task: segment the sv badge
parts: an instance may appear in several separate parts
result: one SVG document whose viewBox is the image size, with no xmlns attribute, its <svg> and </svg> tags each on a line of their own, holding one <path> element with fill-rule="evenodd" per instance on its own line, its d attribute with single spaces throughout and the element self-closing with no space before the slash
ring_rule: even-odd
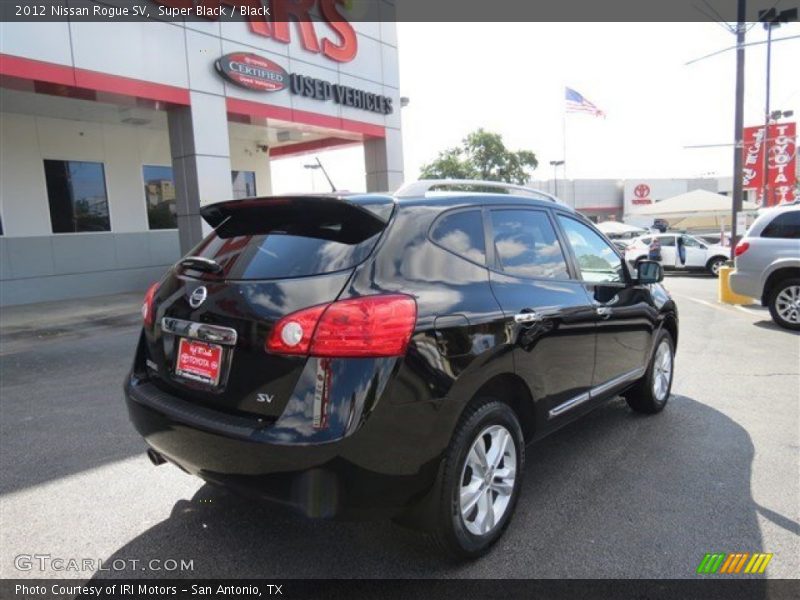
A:
<svg viewBox="0 0 800 600">
<path fill-rule="evenodd" d="M 258 393 L 256 397 L 257 402 L 270 404 L 273 400 L 274 399 L 274 395 L 275 394 L 271 395 L 264 393 Z"/>
</svg>

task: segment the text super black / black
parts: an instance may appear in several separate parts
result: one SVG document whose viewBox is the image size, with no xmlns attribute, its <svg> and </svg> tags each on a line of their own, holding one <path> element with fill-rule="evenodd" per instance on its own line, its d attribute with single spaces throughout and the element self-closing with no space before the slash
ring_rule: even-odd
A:
<svg viewBox="0 0 800 600">
<path fill-rule="evenodd" d="M 645 260 L 632 275 L 617 251 L 586 219 L 545 195 L 512 188 L 509 193 L 428 192 L 433 183 L 417 183 L 393 195 L 352 195 L 272 197 L 225 202 L 204 207 L 201 214 L 215 230 L 148 290 L 143 307 L 144 325 L 125 392 L 131 419 L 150 447 L 149 455 L 156 464 L 167 461 L 214 484 L 289 503 L 310 516 L 392 516 L 432 532 L 447 550 L 465 558 L 481 555 L 504 532 L 518 499 L 527 445 L 621 393 L 634 411 L 658 413 L 669 399 L 678 331 L 677 307 L 659 282 L 663 276 L 660 265 Z"/>
</svg>

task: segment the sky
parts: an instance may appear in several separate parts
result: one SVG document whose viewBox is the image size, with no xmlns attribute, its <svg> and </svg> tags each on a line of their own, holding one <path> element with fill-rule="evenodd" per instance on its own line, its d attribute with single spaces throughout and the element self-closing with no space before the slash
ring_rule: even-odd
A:
<svg viewBox="0 0 800 600">
<path fill-rule="evenodd" d="M 508 148 L 534 150 L 540 163 L 534 179 L 553 178 L 550 161 L 566 159 L 566 175 L 570 178 L 631 178 L 731 176 L 733 165 L 733 147 L 694 149 L 686 146 L 733 143 L 735 74 L 734 49 L 686 66 L 686 62 L 734 45 L 736 37 L 719 23 L 398 23 L 401 95 L 409 98 L 409 105 L 402 109 L 405 180 L 416 180 L 421 166 L 435 158 L 439 151 L 458 144 L 470 132 L 480 127 L 501 134 Z M 800 118 L 800 22 L 773 29 L 773 39 L 799 36 L 787 41 L 772 43 L 771 109 L 792 110 Z M 764 123 L 766 44 L 749 46 L 746 53 L 745 100 L 745 126 Z M 364 191 L 363 151 L 357 147 L 318 154 L 339 189 Z M 314 156 L 273 162 L 273 191 L 328 191 L 322 174 L 302 168 Z M 577 114 L 564 115 L 564 86 L 572 87 L 607 113 L 606 119 Z M 747 33 L 747 43 L 766 40 L 766 32 L 756 23 Z"/>
</svg>

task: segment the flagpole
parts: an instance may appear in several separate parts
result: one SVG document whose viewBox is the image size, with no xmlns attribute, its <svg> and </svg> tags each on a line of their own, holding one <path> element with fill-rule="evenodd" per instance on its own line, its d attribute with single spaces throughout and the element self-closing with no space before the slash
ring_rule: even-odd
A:
<svg viewBox="0 0 800 600">
<path fill-rule="evenodd" d="M 562 106 L 563 110 L 562 115 L 562 177 L 564 181 L 565 193 L 564 201 L 566 201 L 567 171 L 567 116 L 566 93 L 566 86 L 563 86 L 562 91 Z"/>
</svg>

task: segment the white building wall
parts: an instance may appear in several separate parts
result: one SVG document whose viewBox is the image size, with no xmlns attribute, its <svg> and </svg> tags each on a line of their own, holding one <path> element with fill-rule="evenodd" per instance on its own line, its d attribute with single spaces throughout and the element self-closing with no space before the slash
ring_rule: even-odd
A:
<svg viewBox="0 0 800 600">
<path fill-rule="evenodd" d="M 395 189 L 403 180 L 400 97 L 395 23 L 354 23 L 359 47 L 355 60 L 341 64 L 302 48 L 297 24 L 290 24 L 291 44 L 254 34 L 247 22 L 193 20 L 184 22 L 109 23 L 59 22 L 0 23 L 0 53 L 95 72 L 190 90 L 192 118 L 202 126 L 192 131 L 198 182 L 191 182 L 202 204 L 230 198 L 230 169 L 255 171 L 258 194 L 271 194 L 271 178 L 268 155 L 255 150 L 253 142 L 229 135 L 224 126 L 225 98 L 234 98 L 385 127 L 386 138 L 370 138 L 365 144 L 365 167 L 368 189 Z M 175 166 L 168 130 L 115 123 L 8 113 L 0 113 L 0 205 L 4 234 L 0 239 L 0 305 L 142 289 L 180 255 L 176 230 L 148 231 L 142 165 Z M 288 70 L 392 97 L 394 114 L 384 115 L 293 95 L 288 90 L 267 94 L 241 89 L 221 79 L 214 70 L 214 61 L 225 53 L 251 51 L 271 59 Z M 82 160 L 104 163 L 111 232 L 52 234 L 43 165 L 43 159 Z M 315 22 L 318 38 L 338 39 L 328 24 Z"/>
<path fill-rule="evenodd" d="M 302 48 L 297 23 L 290 24 L 291 43 L 285 44 L 252 32 L 247 22 L 231 21 L 206 21 L 201 19 L 183 22 L 136 22 L 0 23 L 0 53 L 186 89 L 193 92 L 193 105 L 205 94 L 234 98 L 373 124 L 386 128 L 386 137 L 378 157 L 388 163 L 367 170 L 368 179 L 374 183 L 387 182 L 392 189 L 401 183 L 403 171 L 397 38 L 395 24 L 390 22 L 351 22 L 358 39 L 358 53 L 351 62 L 340 63 Z M 294 95 L 284 91 L 267 94 L 241 88 L 224 81 L 214 70 L 214 61 L 226 52 L 255 52 L 278 63 L 287 70 L 389 96 L 393 99 L 394 114 L 385 115 Z M 326 23 L 315 23 L 318 38 L 329 37 L 336 40 L 336 35 Z M 157 3 L 148 2 L 152 10 L 157 10 Z"/>
<path fill-rule="evenodd" d="M 40 149 L 38 143 L 37 120 L 32 116 L 0 113 L 0 203 L 0 215 L 2 215 L 5 237 L 16 236 L 46 235 L 51 233 L 49 211 Z"/>
<path fill-rule="evenodd" d="M 0 150 L 4 159 L 0 163 L 0 214 L 2 214 L 5 237 L 20 237 L 52 234 L 43 163 L 45 159 L 102 162 L 104 167 L 112 233 L 148 231 L 144 192 L 143 165 L 171 166 L 167 131 L 163 130 L 8 113 L 0 113 Z"/>
<path fill-rule="evenodd" d="M 149 231 L 144 193 L 143 166 L 150 165 L 171 167 L 168 132 L 164 129 L 87 122 L 11 113 L 0 113 L 0 149 L 3 159 L 0 163 L 0 210 L 6 237 L 52 235 L 43 160 L 52 159 L 102 162 L 104 166 L 112 233 Z M 270 160 L 251 140 L 231 138 L 231 169 L 256 172 L 256 188 L 259 195 L 271 194 Z"/>
<path fill-rule="evenodd" d="M 4 305 L 115 293 L 142 288 L 159 277 L 161 273 L 179 257 L 177 230 L 149 231 L 144 192 L 143 165 L 170 165 L 168 138 L 166 130 L 0 112 L 0 214 L 3 220 L 4 235 L 0 239 L 0 304 Z M 111 224 L 111 232 L 71 233 L 52 234 L 43 162 L 46 159 L 79 160 L 103 163 Z"/>
<path fill-rule="evenodd" d="M 144 198 L 144 178 L 142 169 L 143 165 L 162 166 L 171 166 L 168 138 L 166 130 L 156 130 L 139 127 L 119 126 L 104 124 L 104 152 L 107 174 L 108 195 L 110 204 L 112 231 L 121 232 L 144 231 L 148 230 L 146 208 Z M 129 137 L 135 138 L 135 143 L 130 143 Z"/>
<path fill-rule="evenodd" d="M 232 170 L 243 171 L 251 171 L 255 172 L 256 182 L 256 191 L 258 195 L 270 195 L 272 191 L 270 161 L 268 155 L 257 149 L 254 141 L 242 139 L 231 138 L 230 142 L 231 160 L 231 166 Z"/>
<path fill-rule="evenodd" d="M 93 22 L 71 21 L 69 24 L 73 66 L 79 68 L 184 88 L 188 87 L 188 74 L 185 38 L 182 24 L 152 21 L 144 22 Z"/>
<path fill-rule="evenodd" d="M 39 22 L 32 21 L 15 23 L 7 22 L 0 22 L 0 52 L 13 55 L 55 64 L 72 66 L 73 61 L 70 38 L 70 24 L 66 22 Z"/>
<path fill-rule="evenodd" d="M 613 179 L 548 179 L 528 182 L 528 185 L 554 195 L 571 207 L 591 213 L 608 213 L 621 216 L 622 204 L 622 181 Z"/>
</svg>

